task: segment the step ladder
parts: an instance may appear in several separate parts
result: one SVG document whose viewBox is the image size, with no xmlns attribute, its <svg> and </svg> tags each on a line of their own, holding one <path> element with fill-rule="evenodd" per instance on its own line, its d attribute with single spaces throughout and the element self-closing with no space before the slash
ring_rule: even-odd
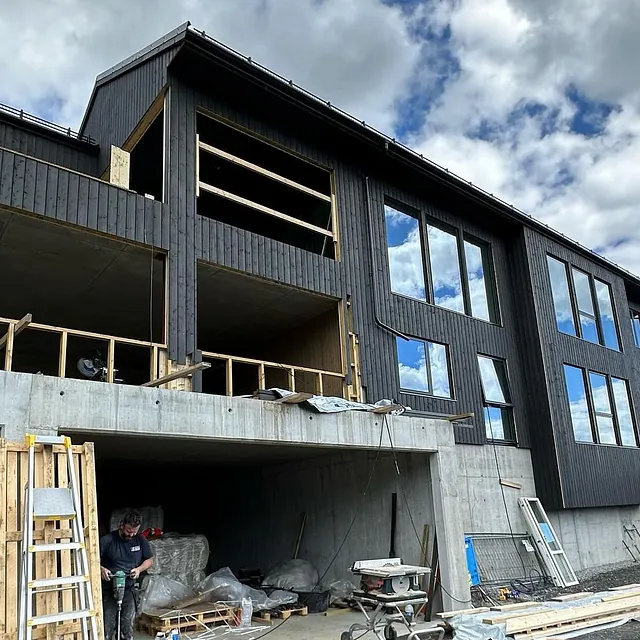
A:
<svg viewBox="0 0 640 640">
<path fill-rule="evenodd" d="M 28 459 L 27 481 L 25 492 L 22 551 L 22 569 L 21 573 L 18 640 L 31 640 L 33 626 L 79 620 L 83 640 L 99 640 L 96 614 L 89 572 L 89 567 L 82 520 L 78 479 L 70 438 L 63 436 L 41 436 L 27 435 Z M 35 487 L 35 449 L 37 444 L 47 448 L 62 444 L 66 450 L 68 478 L 68 487 Z M 44 579 L 34 579 L 34 555 L 40 553 L 55 553 L 56 572 L 60 572 L 59 551 L 71 550 L 73 574 Z M 62 612 L 58 593 L 58 612 L 33 616 L 34 595 L 73 589 L 76 595 L 73 601 L 78 609 Z M 34 526 L 36 521 L 56 522 L 69 520 L 71 531 L 71 542 L 45 543 L 34 544 Z"/>
</svg>

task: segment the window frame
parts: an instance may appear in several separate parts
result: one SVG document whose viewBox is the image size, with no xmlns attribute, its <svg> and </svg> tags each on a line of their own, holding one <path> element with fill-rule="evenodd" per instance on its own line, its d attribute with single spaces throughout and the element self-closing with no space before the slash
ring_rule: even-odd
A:
<svg viewBox="0 0 640 640">
<path fill-rule="evenodd" d="M 497 326 L 502 326 L 502 312 L 492 243 L 448 223 L 435 218 L 410 205 L 405 204 L 390 196 L 385 195 L 382 202 L 382 212 L 384 231 L 388 286 L 391 294 L 420 303 L 429 305 Z M 421 246 L 423 274 L 425 281 L 425 301 L 393 291 L 391 280 L 391 270 L 388 254 L 389 245 L 384 212 L 385 205 L 417 220 Z M 429 225 L 451 235 L 455 238 L 463 304 L 463 311 L 458 311 L 435 303 L 430 247 L 428 233 Z M 483 259 L 483 267 L 489 319 L 473 315 L 472 311 L 467 263 L 464 245 L 465 241 L 479 248 Z"/>
<path fill-rule="evenodd" d="M 574 337 L 589 343 L 620 353 L 624 352 L 612 284 L 576 266 L 567 260 L 563 259 L 547 251 L 546 270 L 551 294 L 551 300 L 554 312 L 554 322 L 558 333 Z M 547 258 L 551 258 L 564 265 L 574 326 L 575 334 L 566 333 L 559 330 L 557 317 L 553 295 L 553 286 Z M 608 288 L 618 345 L 617 349 L 605 344 L 605 339 L 601 316 L 602 315 L 595 285 L 596 280 Z M 579 308 L 574 276 L 574 271 L 587 277 L 594 315 Z M 581 319 L 582 315 L 593 319 L 595 324 L 598 342 L 594 342 L 584 337 Z"/>
<path fill-rule="evenodd" d="M 508 417 L 509 427 L 512 433 L 512 438 L 490 438 L 487 433 L 489 425 L 485 424 L 485 436 L 488 442 L 492 442 L 510 444 L 517 444 L 517 430 L 514 412 L 514 406 L 511 389 L 510 380 L 511 378 L 507 359 L 487 354 L 480 352 L 476 352 L 476 360 L 482 393 L 483 403 L 483 409 L 494 408 L 502 409 L 506 409 Z M 503 362 L 506 379 L 505 381 L 507 394 L 510 401 L 506 402 L 487 401 L 480 363 L 480 358 L 484 358 L 493 361 Z M 485 418 L 485 412 L 483 411 L 483 423 Z M 503 395 L 505 390 L 503 389 Z"/>
<path fill-rule="evenodd" d="M 385 197 L 383 201 L 383 217 L 385 248 L 385 256 L 387 268 L 387 280 L 390 293 L 394 295 L 423 304 L 428 304 L 431 296 L 431 291 L 429 263 L 425 249 L 426 231 L 422 214 L 419 210 L 399 202 L 391 198 Z M 425 300 L 420 299 L 412 296 L 394 291 L 393 287 L 391 271 L 391 266 L 389 258 L 389 243 L 384 208 L 389 207 L 403 214 L 415 219 L 418 224 L 418 234 L 420 241 L 421 258 L 424 282 Z"/>
<path fill-rule="evenodd" d="M 446 401 L 456 401 L 455 387 L 450 352 L 450 344 L 434 340 L 407 335 L 408 341 L 421 342 L 424 346 L 425 354 L 427 385 L 429 391 L 423 391 L 406 388 L 401 386 L 400 371 L 400 362 L 397 344 L 399 340 L 406 341 L 402 338 L 396 335 L 396 347 L 395 351 L 396 359 L 396 376 L 399 392 L 408 395 L 412 395 L 426 397 Z M 429 344 L 433 344 L 443 346 L 445 350 L 447 366 L 447 374 L 449 385 L 450 393 L 449 397 L 435 395 L 433 392 L 433 376 L 430 365 Z"/>
<path fill-rule="evenodd" d="M 634 339 L 634 344 L 636 348 L 640 348 L 640 311 L 633 308 L 629 307 L 631 326 Z M 633 321 L 637 319 L 639 326 L 637 333 L 636 328 Z"/>
<path fill-rule="evenodd" d="M 564 370 L 565 366 L 580 370 L 583 380 L 583 385 L 586 392 L 586 399 L 593 442 L 588 442 L 575 440 L 575 432 L 573 441 L 577 444 L 595 445 L 611 447 L 622 447 L 635 449 L 640 448 L 640 439 L 635 409 L 628 379 L 606 373 L 567 362 L 563 362 L 563 374 L 565 388 L 568 392 L 566 377 Z M 623 444 L 617 405 L 612 382 L 613 377 L 624 382 L 630 410 L 633 431 L 635 439 L 635 445 Z M 611 414 L 596 410 L 593 387 L 591 381 L 591 374 L 604 377 Z M 598 424 L 598 417 L 612 418 L 616 443 L 605 443 L 601 442 Z M 573 422 L 570 415 L 570 422 L 573 428 Z M 569 404 L 569 396 L 567 392 L 566 397 Z"/>
</svg>

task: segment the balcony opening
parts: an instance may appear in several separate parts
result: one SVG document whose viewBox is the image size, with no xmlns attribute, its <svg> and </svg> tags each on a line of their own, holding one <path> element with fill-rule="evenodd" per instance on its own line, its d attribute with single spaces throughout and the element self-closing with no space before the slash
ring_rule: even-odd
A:
<svg viewBox="0 0 640 640">
<path fill-rule="evenodd" d="M 218 120 L 199 113 L 197 117 L 198 145 L 198 214 L 331 258 L 335 258 L 337 243 L 334 200 L 332 196 L 332 176 L 330 171 Z"/>
<path fill-rule="evenodd" d="M 7 284 L 0 299 L 0 368 L 17 372 L 107 381 L 109 379 L 135 385 L 148 381 L 151 375 L 152 343 L 164 344 L 164 255 L 150 248 L 130 244 L 65 225 L 0 209 L 0 269 Z"/>
<path fill-rule="evenodd" d="M 248 395 L 259 389 L 277 388 L 342 397 L 344 392 L 340 320 L 338 300 L 205 263 L 198 263 L 198 342 L 204 359 L 213 365 L 202 374 L 202 392 L 223 395 Z"/>
<path fill-rule="evenodd" d="M 151 196 L 156 200 L 163 201 L 163 187 L 164 125 L 163 112 L 161 111 L 142 135 L 130 152 L 130 189 L 144 196 Z"/>
</svg>

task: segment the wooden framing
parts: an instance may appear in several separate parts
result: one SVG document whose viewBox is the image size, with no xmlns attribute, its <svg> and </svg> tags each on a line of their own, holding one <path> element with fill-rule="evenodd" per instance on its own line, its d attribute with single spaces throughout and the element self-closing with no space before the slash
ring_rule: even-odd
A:
<svg viewBox="0 0 640 640">
<path fill-rule="evenodd" d="M 24 500 L 24 487 L 26 483 L 28 450 L 25 444 L 9 442 L 0 439 L 0 640 L 17 640 L 18 610 L 18 594 L 22 533 L 22 512 Z M 90 578 L 94 599 L 94 608 L 98 615 L 97 625 L 100 640 L 103 640 L 99 547 L 94 451 L 92 442 L 72 447 L 79 480 L 79 487 L 90 572 Z M 38 486 L 67 486 L 67 460 L 65 447 L 57 445 L 44 451 L 42 445 L 37 445 L 35 454 L 36 480 Z M 58 575 L 57 563 L 65 575 L 70 575 L 72 567 L 70 551 L 60 551 L 58 561 L 55 552 L 39 553 L 34 564 L 35 578 L 52 578 Z M 40 625 L 33 628 L 33 640 L 79 640 L 81 636 L 80 620 L 56 625 Z M 71 534 L 67 522 L 60 522 L 61 529 L 56 529 L 54 522 L 42 522 L 35 531 L 35 540 L 48 542 L 67 541 Z M 35 597 L 34 616 L 58 612 L 58 593 L 52 592 Z M 63 591 L 61 597 L 64 610 L 70 610 L 74 605 L 72 591 Z"/>
<path fill-rule="evenodd" d="M 113 383 L 115 375 L 115 350 L 116 344 L 125 344 L 148 348 L 150 353 L 150 379 L 154 380 L 157 376 L 158 366 L 158 353 L 160 349 L 167 349 L 167 344 L 156 343 L 121 337 L 36 323 L 30 321 L 31 313 L 19 320 L 0 318 L 0 324 L 8 325 L 4 343 L 5 349 L 5 371 L 12 371 L 13 348 L 15 335 L 27 326 L 31 329 L 52 333 L 60 334 L 60 346 L 58 358 L 58 376 L 64 378 L 66 374 L 67 346 L 69 337 L 75 337 L 102 340 L 108 344 L 107 358 L 107 380 Z"/>
<path fill-rule="evenodd" d="M 168 85 L 165 85 L 161 90 L 134 129 L 123 144 L 121 148 L 125 151 L 131 152 L 154 122 L 162 111 L 165 105 L 165 96 L 168 90 Z"/>
<path fill-rule="evenodd" d="M 217 156 L 269 178 L 307 194 L 330 203 L 332 202 L 332 197 L 321 193 L 269 170 L 224 151 L 200 141 L 198 135 L 198 148 Z"/>
<path fill-rule="evenodd" d="M 32 314 L 28 313 L 22 319 L 15 323 L 12 334 L 14 338 L 31 323 L 32 319 Z M 4 347 L 7 343 L 9 339 L 9 330 L 5 335 L 0 338 L 0 349 Z"/>
<path fill-rule="evenodd" d="M 306 222 L 268 207 L 203 182 L 199 180 L 199 187 L 200 189 L 234 202 L 238 203 L 266 214 L 326 236 L 333 238 L 333 233 L 315 225 Z"/>
<path fill-rule="evenodd" d="M 266 368 L 285 370 L 287 373 L 288 386 L 290 391 L 296 392 L 296 381 L 298 377 L 298 372 L 314 374 L 316 382 L 315 387 L 316 393 L 322 394 L 324 387 L 324 382 L 323 378 L 326 376 L 344 380 L 345 377 L 343 373 L 266 361 L 243 357 L 239 357 L 216 353 L 212 352 L 202 351 L 202 357 L 214 360 L 219 360 L 225 362 L 226 376 L 226 396 L 232 396 L 234 387 L 233 382 L 233 364 L 238 363 L 254 365 L 257 367 L 257 382 L 259 388 L 264 389 L 266 385 Z"/>
</svg>

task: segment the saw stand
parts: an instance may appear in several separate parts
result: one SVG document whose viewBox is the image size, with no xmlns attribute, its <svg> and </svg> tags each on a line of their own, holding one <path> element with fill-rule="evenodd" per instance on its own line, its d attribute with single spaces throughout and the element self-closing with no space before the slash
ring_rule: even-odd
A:
<svg viewBox="0 0 640 640">
<path fill-rule="evenodd" d="M 431 572 L 429 568 L 402 564 L 400 557 L 378 560 L 358 561 L 351 567 L 351 572 L 361 577 L 361 590 L 354 591 L 353 598 L 365 618 L 366 623 L 353 623 L 349 629 L 341 634 L 341 640 L 351 640 L 371 632 L 380 640 L 396 640 L 399 636 L 393 623 L 403 624 L 408 633 L 402 636 L 408 640 L 419 640 L 435 634 L 442 638 L 445 631 L 439 627 L 431 627 L 420 630 L 416 629 L 410 605 L 415 613 L 428 601 L 427 593 L 420 588 L 419 578 Z M 370 612 L 364 607 L 373 608 Z"/>
</svg>

